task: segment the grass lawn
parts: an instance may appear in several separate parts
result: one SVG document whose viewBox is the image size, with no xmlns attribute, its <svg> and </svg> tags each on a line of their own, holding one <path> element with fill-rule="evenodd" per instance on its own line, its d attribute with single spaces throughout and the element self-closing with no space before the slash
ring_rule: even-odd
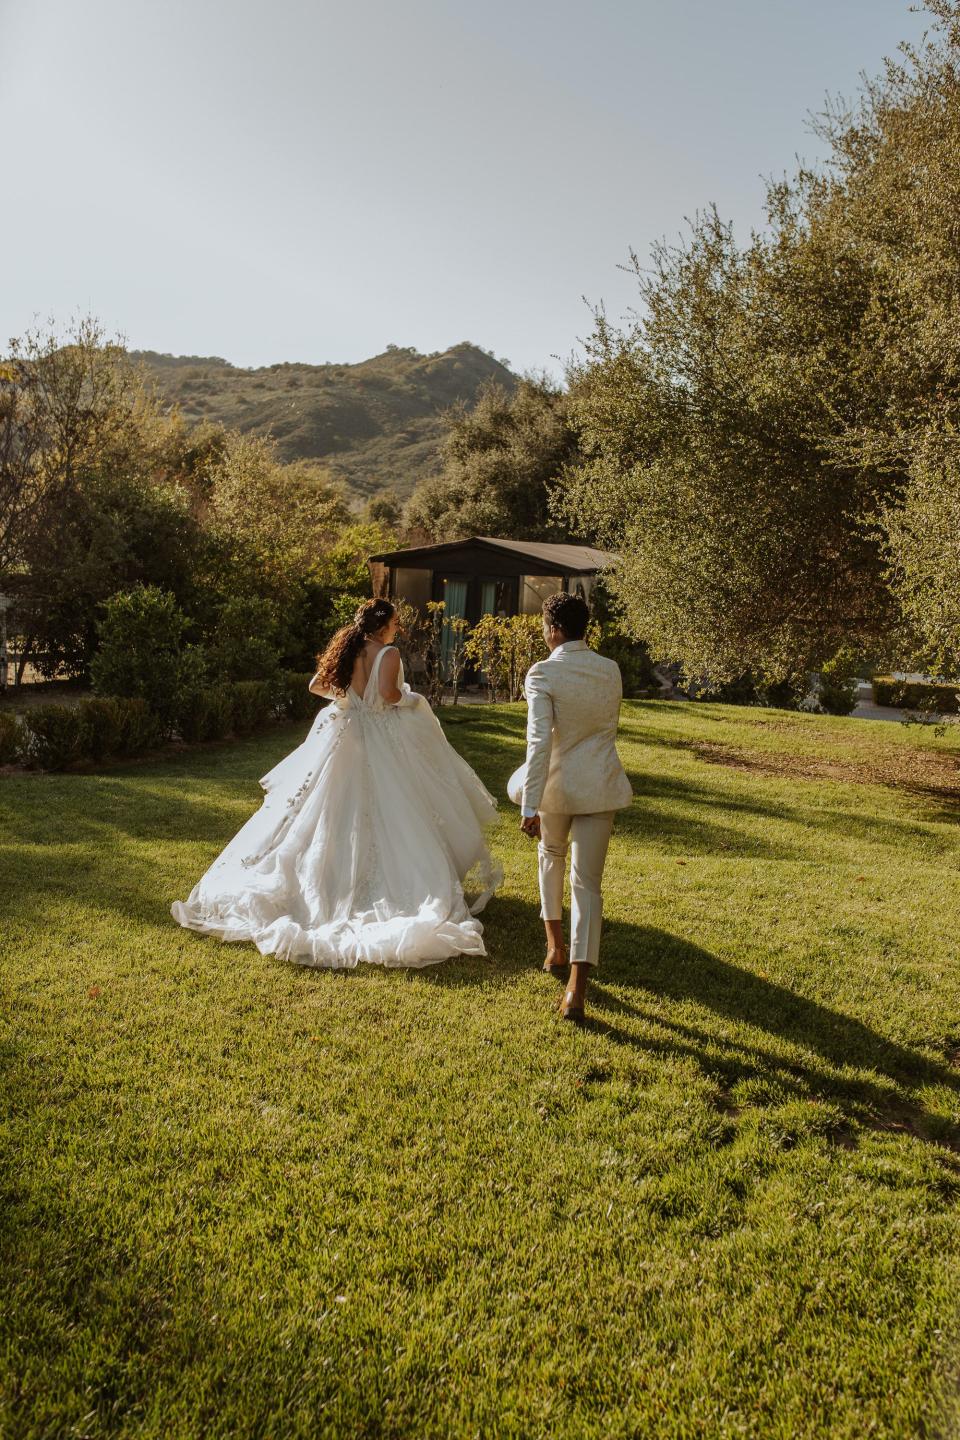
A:
<svg viewBox="0 0 960 1440">
<path fill-rule="evenodd" d="M 490 957 L 408 973 L 310 971 L 178 929 L 168 912 L 260 800 L 257 779 L 301 737 L 295 730 L 96 773 L 0 778 L 3 1136 L 0 1215 L 0 1434 L 13 1437 L 570 1437 L 917 1437 L 953 1435 L 960 1418 L 960 883 L 960 741 L 891 724 L 652 701 L 625 705 L 621 749 L 637 798 L 619 820 L 607 868 L 607 929 L 589 1030 L 569 1030 L 555 1018 L 556 983 L 542 975 L 534 854 L 507 802 L 494 842 L 506 865 L 506 887 L 484 915 Z M 499 795 L 523 748 L 523 706 L 449 712 L 448 734 Z"/>
</svg>

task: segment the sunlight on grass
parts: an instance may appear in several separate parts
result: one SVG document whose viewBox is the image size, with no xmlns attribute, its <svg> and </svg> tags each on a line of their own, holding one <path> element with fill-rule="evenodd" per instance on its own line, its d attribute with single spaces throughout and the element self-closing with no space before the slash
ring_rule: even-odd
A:
<svg viewBox="0 0 960 1440">
<path fill-rule="evenodd" d="M 168 913 L 258 801 L 257 780 L 299 737 L 290 732 L 92 775 L 6 777 L 0 790 L 3 885 L 3 1433 L 18 1436 L 614 1436 L 922 1436 L 957 1423 L 960 1155 L 959 799 L 950 790 L 960 748 L 894 725 L 651 701 L 625 706 L 622 752 L 637 798 L 619 820 L 607 868 L 605 942 L 588 1031 L 570 1033 L 555 1018 L 556 985 L 542 974 L 534 855 L 507 803 L 493 844 L 506 864 L 506 887 L 483 916 L 490 955 L 411 973 L 309 971 L 178 929 Z M 446 713 L 447 733 L 498 795 L 523 751 L 523 706 Z M 816 772 L 825 763 L 871 774 L 868 785 Z"/>
</svg>

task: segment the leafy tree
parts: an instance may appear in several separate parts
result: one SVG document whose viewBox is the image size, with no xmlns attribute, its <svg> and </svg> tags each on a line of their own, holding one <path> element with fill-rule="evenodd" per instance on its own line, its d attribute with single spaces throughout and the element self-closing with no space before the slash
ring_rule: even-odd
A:
<svg viewBox="0 0 960 1440">
<path fill-rule="evenodd" d="M 917 663 L 928 667 L 936 675 L 960 678 L 960 438 L 955 431 L 929 433 L 918 448 L 901 504 L 889 508 L 884 517 L 891 563 L 890 579 L 902 607 L 905 625 L 912 640 L 909 650 Z"/>
<path fill-rule="evenodd" d="M 649 273 L 632 257 L 643 304 L 636 323 L 618 330 L 599 312 L 583 365 L 573 368 L 571 408 L 587 461 L 578 473 L 565 472 L 563 514 L 623 556 L 616 590 L 632 632 L 650 642 L 655 653 L 681 659 L 689 675 L 727 682 L 749 671 L 761 688 L 781 681 L 791 689 L 848 645 L 878 655 L 907 644 L 901 606 L 923 631 L 915 597 L 938 576 L 945 582 L 950 529 L 939 488 L 929 478 L 928 432 L 946 433 L 960 405 L 960 253 L 955 222 L 960 209 L 960 7 L 951 0 L 931 0 L 934 34 L 917 52 L 906 48 L 851 112 L 828 108 L 819 125 L 833 150 L 829 167 L 768 188 L 768 230 L 740 248 L 713 209 L 696 218 L 685 246 L 657 248 Z M 932 516 L 923 557 L 918 542 L 923 516 Z"/>
<path fill-rule="evenodd" d="M 63 498 L 54 524 L 38 532 L 31 543 L 29 580 L 30 592 L 38 597 L 33 614 L 32 639 L 39 652 L 36 660 L 42 673 L 85 677 L 98 643 L 98 626 L 104 601 L 119 589 L 137 584 L 158 585 L 173 592 L 181 604 L 188 607 L 195 596 L 206 540 L 191 514 L 185 492 L 173 485 L 146 485 L 124 475 L 89 474 L 75 492 Z"/>
<path fill-rule="evenodd" d="M 545 378 L 526 377 L 511 394 L 494 382 L 483 387 L 473 409 L 461 404 L 453 409 L 451 428 L 442 445 L 442 473 L 421 483 L 408 502 L 403 515 L 405 529 L 437 542 L 478 533 L 528 539 L 564 539 L 566 532 L 562 523 L 549 512 L 550 486 L 577 455 L 576 437 L 568 419 L 566 395 Z"/>
<path fill-rule="evenodd" d="M 182 604 L 190 605 L 204 539 L 187 490 L 180 482 L 173 440 L 178 432 L 177 419 L 162 412 L 118 343 L 106 340 L 95 321 L 83 320 L 62 341 L 53 330 L 12 341 L 0 384 L 0 487 L 2 492 L 3 584 L 19 601 L 14 615 L 22 631 L 21 666 L 32 651 L 41 673 L 85 676 L 95 647 L 99 606 L 113 592 L 136 583 L 158 583 L 174 590 Z"/>
<path fill-rule="evenodd" d="M 222 605 L 206 646 L 208 672 L 218 681 L 234 681 L 276 679 L 279 675 L 283 627 L 275 607 L 271 601 L 258 596 L 235 595 L 227 598 Z"/>
<path fill-rule="evenodd" d="M 281 589 L 292 573 L 303 568 L 349 521 L 349 511 L 342 494 L 324 467 L 304 460 L 282 465 L 277 462 L 271 443 L 265 439 L 227 431 L 221 455 L 208 469 L 209 505 L 207 520 L 210 529 L 230 537 L 247 551 L 266 575 L 274 576 Z"/>
<path fill-rule="evenodd" d="M 403 507 L 401 499 L 393 489 L 387 488 L 371 497 L 366 506 L 366 518 L 370 523 L 379 525 L 389 529 L 398 529 L 401 523 Z"/>
<path fill-rule="evenodd" d="M 58 509 L 75 494 L 89 471 L 100 469 L 105 454 L 116 458 L 127 453 L 137 432 L 142 386 L 119 341 L 108 341 L 99 325 L 91 317 L 77 320 L 63 340 L 50 328 L 11 340 L 9 354 L 0 367 L 0 576 L 6 584 L 29 566 L 30 548 L 38 534 L 56 524 Z"/>
<path fill-rule="evenodd" d="M 304 649 L 300 657 L 303 666 L 312 665 L 315 656 L 340 626 L 349 622 L 357 608 L 370 594 L 370 578 L 367 557 L 390 544 L 390 534 L 377 524 L 355 522 L 344 527 L 320 554 L 315 556 L 305 575 L 306 613 L 303 627 Z"/>
</svg>

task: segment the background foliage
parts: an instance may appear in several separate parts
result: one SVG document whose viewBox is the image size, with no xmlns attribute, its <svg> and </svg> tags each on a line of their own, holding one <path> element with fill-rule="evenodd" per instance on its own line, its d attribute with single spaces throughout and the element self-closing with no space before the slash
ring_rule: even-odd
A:
<svg viewBox="0 0 960 1440">
<path fill-rule="evenodd" d="M 683 660 L 688 676 L 729 682 L 748 670 L 761 682 L 798 680 L 850 647 L 876 655 L 895 653 L 944 669 L 957 668 L 960 528 L 956 440 L 960 393 L 960 9 L 937 0 L 927 6 L 934 23 L 926 44 L 892 61 L 851 110 L 829 107 L 817 123 L 832 150 L 829 166 L 768 187 L 768 228 L 741 247 L 714 209 L 696 216 L 685 245 L 659 247 L 648 270 L 632 255 L 642 302 L 637 321 L 618 329 L 600 312 L 583 361 L 571 370 L 571 404 L 587 463 L 565 474 L 561 508 L 570 523 L 623 554 L 616 590 L 631 629 L 659 654 Z"/>
</svg>

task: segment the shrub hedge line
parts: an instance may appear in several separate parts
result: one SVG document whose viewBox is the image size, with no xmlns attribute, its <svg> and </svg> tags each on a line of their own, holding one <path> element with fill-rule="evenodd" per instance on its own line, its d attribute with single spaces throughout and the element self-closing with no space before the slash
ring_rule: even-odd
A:
<svg viewBox="0 0 960 1440">
<path fill-rule="evenodd" d="M 80 761 L 98 761 L 141 754 L 161 744 L 169 731 L 143 699 L 94 695 L 72 706 L 54 702 L 33 706 L 21 715 L 0 712 L 0 764 L 19 763 L 46 770 L 61 770 Z M 247 736 L 280 720 L 304 721 L 316 713 L 318 700 L 307 689 L 311 673 L 283 672 L 277 681 L 231 681 L 191 693 L 180 702 L 175 718 L 174 733 L 189 742 Z"/>
<path fill-rule="evenodd" d="M 947 714 L 956 714 L 960 708 L 960 685 L 934 682 L 901 682 L 890 676 L 875 676 L 872 682 L 873 699 L 876 704 L 920 710 L 929 710 Z"/>
</svg>

